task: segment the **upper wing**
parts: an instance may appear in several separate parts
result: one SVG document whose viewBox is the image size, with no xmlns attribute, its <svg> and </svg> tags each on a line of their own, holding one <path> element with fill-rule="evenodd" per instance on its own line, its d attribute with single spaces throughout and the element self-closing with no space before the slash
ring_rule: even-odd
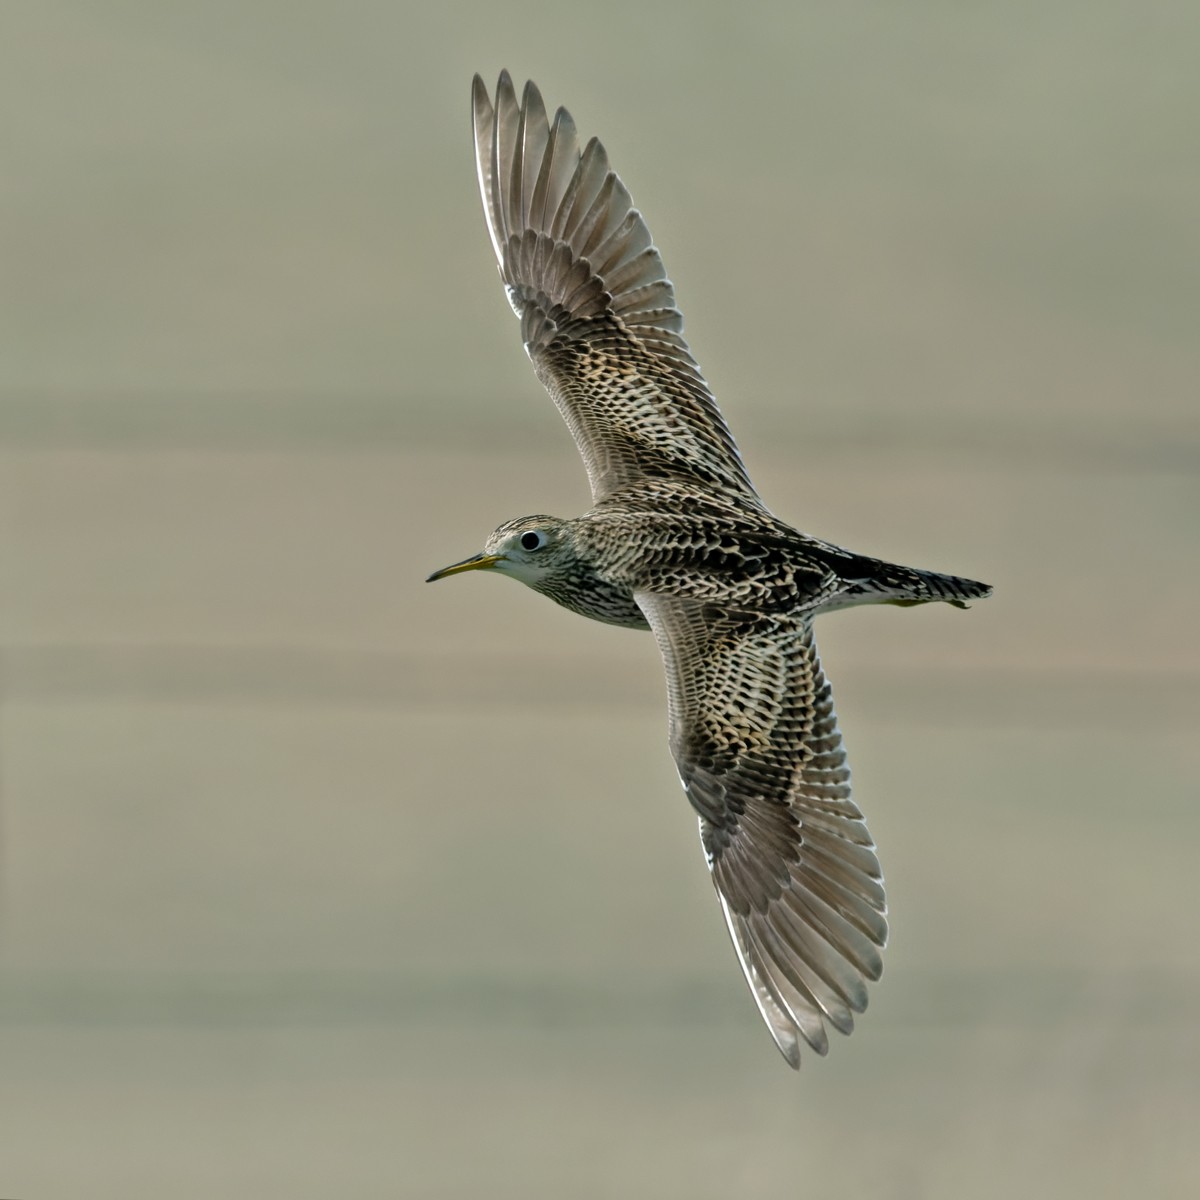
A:
<svg viewBox="0 0 1200 1200">
<path fill-rule="evenodd" d="M 478 74 L 473 81 L 473 103 L 477 169 L 487 226 L 511 304 L 522 322 L 522 337 L 538 376 L 562 413 L 581 451 L 597 502 L 625 484 L 647 477 L 685 476 L 758 502 L 733 439 L 682 335 L 683 321 L 657 249 L 625 186 L 610 168 L 603 146 L 593 138 L 580 153 L 574 122 L 562 107 L 549 122 L 538 88 L 527 82 L 520 105 L 507 72 L 499 77 L 494 108 Z"/>
<path fill-rule="evenodd" d="M 866 982 L 879 979 L 887 933 L 885 895 L 878 860 L 861 813 L 851 799 L 849 774 L 829 688 L 815 651 L 810 620 L 728 610 L 702 601 L 638 593 L 636 597 L 657 637 L 667 672 L 672 749 L 688 799 L 699 814 L 703 844 L 735 948 L 763 1016 L 789 1064 L 799 1067 L 799 1037 L 823 1055 L 828 1047 L 824 1021 L 846 1034 L 867 1002 Z"/>
</svg>

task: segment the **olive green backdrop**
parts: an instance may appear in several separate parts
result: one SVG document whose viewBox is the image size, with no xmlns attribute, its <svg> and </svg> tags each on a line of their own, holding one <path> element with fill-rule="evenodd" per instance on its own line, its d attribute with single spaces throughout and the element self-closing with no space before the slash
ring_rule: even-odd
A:
<svg viewBox="0 0 1200 1200">
<path fill-rule="evenodd" d="M 1193 3 L 763 4 L 40 3 L 4 5 L 0 81 L 5 127 L 0 209 L 0 1195 L 19 1198 L 364 1197 L 1192 1197 L 1200 1183 L 1200 954 L 1196 947 L 1200 766 L 1198 295 L 1197 10 Z M 800 527 L 865 552 L 990 580 L 997 596 L 966 614 L 949 609 L 852 611 L 819 625 L 859 791 L 888 875 L 894 932 L 885 975 L 855 1036 L 793 1076 L 773 1049 L 734 962 L 666 747 L 663 683 L 651 638 L 586 623 L 511 584 L 471 575 L 426 588 L 428 571 L 476 551 L 495 523 L 523 512 L 578 513 L 588 497 L 573 445 L 528 368 L 490 256 L 475 189 L 468 118 L 469 77 L 507 67 L 571 108 L 584 135 L 600 134 L 654 230 L 688 318 L 688 334 L 769 504 Z"/>
</svg>

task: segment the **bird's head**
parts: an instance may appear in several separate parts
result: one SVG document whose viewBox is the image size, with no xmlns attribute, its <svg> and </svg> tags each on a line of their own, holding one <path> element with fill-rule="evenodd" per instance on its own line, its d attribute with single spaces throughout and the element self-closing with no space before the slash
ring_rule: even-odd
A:
<svg viewBox="0 0 1200 1200">
<path fill-rule="evenodd" d="M 428 583 L 451 575 L 472 570 L 491 569 L 507 574 L 536 589 L 545 582 L 564 571 L 575 556 L 567 534 L 568 522 L 550 516 L 532 515 L 508 521 L 497 528 L 487 539 L 482 553 L 434 572 L 427 578 Z"/>
</svg>

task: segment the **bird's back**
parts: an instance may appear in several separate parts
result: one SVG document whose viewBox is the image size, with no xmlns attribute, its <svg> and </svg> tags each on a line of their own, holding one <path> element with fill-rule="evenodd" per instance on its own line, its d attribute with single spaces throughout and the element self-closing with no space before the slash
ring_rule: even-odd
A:
<svg viewBox="0 0 1200 1200">
<path fill-rule="evenodd" d="M 784 615 L 819 612 L 866 603 L 922 603 L 940 600 L 958 604 L 990 594 L 991 588 L 975 581 L 902 566 L 856 553 L 799 532 L 761 508 L 740 503 L 738 498 L 665 479 L 627 488 L 597 506 L 574 525 L 581 557 L 595 564 L 612 586 L 630 591 L 685 597 Z"/>
</svg>

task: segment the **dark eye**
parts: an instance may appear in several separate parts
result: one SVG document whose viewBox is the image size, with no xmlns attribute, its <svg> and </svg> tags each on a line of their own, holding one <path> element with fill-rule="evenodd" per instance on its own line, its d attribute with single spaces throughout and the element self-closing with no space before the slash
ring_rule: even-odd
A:
<svg viewBox="0 0 1200 1200">
<path fill-rule="evenodd" d="M 520 544 L 522 548 L 528 551 L 534 551 L 543 547 L 546 542 L 545 536 L 540 531 L 527 531 L 522 534 L 520 538 Z"/>
</svg>

